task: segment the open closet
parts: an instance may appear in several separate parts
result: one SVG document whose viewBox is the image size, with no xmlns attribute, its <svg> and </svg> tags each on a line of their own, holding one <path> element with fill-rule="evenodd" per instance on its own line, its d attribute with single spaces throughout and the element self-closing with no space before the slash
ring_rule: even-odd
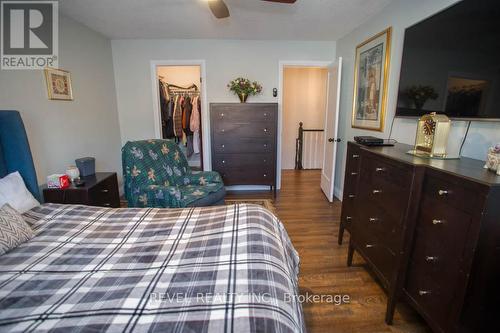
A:
<svg viewBox="0 0 500 333">
<path fill-rule="evenodd" d="M 163 139 L 169 139 L 174 140 L 179 146 L 186 157 L 190 166 L 196 168 L 203 169 L 203 157 L 201 103 L 201 79 L 200 66 L 158 66 L 157 71 L 159 104 L 161 127 L 161 135 Z"/>
</svg>

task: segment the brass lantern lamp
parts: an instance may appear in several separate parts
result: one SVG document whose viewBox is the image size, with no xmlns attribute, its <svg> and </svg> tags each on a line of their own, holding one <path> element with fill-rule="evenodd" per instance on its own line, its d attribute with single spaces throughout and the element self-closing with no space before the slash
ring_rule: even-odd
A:
<svg viewBox="0 0 500 333">
<path fill-rule="evenodd" d="M 418 122 L 414 151 L 415 155 L 420 155 L 430 157 L 445 158 L 447 155 L 446 151 L 451 122 L 449 118 L 446 115 L 433 113 L 427 114 L 421 117 Z"/>
</svg>

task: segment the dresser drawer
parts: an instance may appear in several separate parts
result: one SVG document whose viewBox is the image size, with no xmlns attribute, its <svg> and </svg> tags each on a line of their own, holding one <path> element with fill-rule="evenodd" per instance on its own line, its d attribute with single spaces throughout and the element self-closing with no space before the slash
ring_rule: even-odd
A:
<svg viewBox="0 0 500 333">
<path fill-rule="evenodd" d="M 393 220 L 399 222 L 403 220 L 407 209 L 410 192 L 410 186 L 404 187 L 400 186 L 398 183 L 394 183 L 389 179 L 385 177 L 378 177 L 362 172 L 360 179 L 359 194 L 365 202 L 371 202 L 384 209 L 385 213 Z"/>
<path fill-rule="evenodd" d="M 233 122 L 233 123 L 222 121 L 224 122 L 218 122 L 214 124 L 213 132 L 213 136 L 221 140 L 237 140 L 242 137 L 257 138 L 274 138 L 276 130 L 275 129 L 274 123 L 270 122 L 255 123 L 253 122 Z"/>
<path fill-rule="evenodd" d="M 353 221 L 357 219 L 358 211 L 356 205 L 358 194 L 359 167 L 361 158 L 359 146 L 349 142 L 348 144 L 346 168 L 344 178 L 344 185 L 342 205 L 341 218 L 342 226 L 351 232 L 351 228 Z"/>
<path fill-rule="evenodd" d="M 450 282 L 444 286 L 438 285 L 431 277 L 420 270 L 420 266 L 410 261 L 410 266 L 407 275 L 405 290 L 408 296 L 417 304 L 423 314 L 433 322 L 433 326 L 439 327 L 441 331 L 449 331 L 451 316 L 455 300 L 454 298 L 457 278 L 456 274 Z"/>
<path fill-rule="evenodd" d="M 264 168 L 264 166 L 266 170 L 271 170 L 274 165 L 274 159 L 272 154 L 239 154 L 237 153 L 233 154 L 217 154 L 213 156 L 213 170 L 225 170 L 237 168 L 249 169 L 254 168 Z"/>
<path fill-rule="evenodd" d="M 271 167 L 262 167 L 258 168 L 254 168 L 250 169 L 242 168 L 235 168 L 216 170 L 221 176 L 225 185 L 273 185 L 275 176 L 274 171 Z"/>
<path fill-rule="evenodd" d="M 369 152 L 363 152 L 363 157 L 361 165 L 362 173 L 367 176 L 375 180 L 381 179 L 403 188 L 407 188 L 410 186 L 412 178 L 412 167 L 403 163 L 399 163 L 395 161 L 386 159 Z"/>
<path fill-rule="evenodd" d="M 360 164 L 361 160 L 361 151 L 360 147 L 354 144 L 349 142 L 348 145 L 347 155 L 346 162 L 346 170 L 355 171 L 359 171 Z"/>
<path fill-rule="evenodd" d="M 214 137 L 214 141 L 212 145 L 214 153 L 274 153 L 274 138 L 246 138 L 242 137 L 237 140 L 227 140 L 222 137 Z"/>
<path fill-rule="evenodd" d="M 394 264 L 396 257 L 394 253 L 381 242 L 379 240 L 375 235 L 369 233 L 369 232 L 365 230 L 363 231 L 357 232 L 352 235 L 351 236 L 354 242 L 357 246 L 357 249 L 381 278 L 384 285 L 387 288 L 391 281 L 396 265 Z"/>
<path fill-rule="evenodd" d="M 359 210 L 356 206 L 356 199 L 354 194 L 349 195 L 345 192 L 346 190 L 344 189 L 344 198 L 342 202 L 341 218 L 341 222 L 346 229 L 351 232 L 354 222 L 357 221 L 357 218 Z"/>
<path fill-rule="evenodd" d="M 245 105 L 241 104 L 233 105 L 234 104 L 216 105 L 212 105 L 212 117 L 215 122 L 224 121 L 232 123 L 235 122 L 274 122 L 277 118 L 277 108 L 276 104 L 264 104 L 250 103 Z"/>
<path fill-rule="evenodd" d="M 384 208 L 373 203 L 367 202 L 359 213 L 357 218 L 353 223 L 353 227 L 356 231 L 368 233 L 376 236 L 380 243 L 389 248 L 394 253 L 398 252 L 401 242 L 401 220 L 396 220 L 390 216 Z"/>
<path fill-rule="evenodd" d="M 346 173 L 344 179 L 344 198 L 347 194 L 347 196 L 351 195 L 356 195 L 358 191 L 359 171 L 359 170 L 348 168 L 346 168 Z"/>
<path fill-rule="evenodd" d="M 424 195 L 435 200 L 439 203 L 443 203 L 457 209 L 472 213 L 478 209 L 477 201 L 478 197 L 477 193 L 467 189 L 464 185 L 463 179 L 458 178 L 454 178 L 454 181 L 444 177 L 439 178 L 433 175 L 426 174 L 424 181 L 423 189 Z"/>
<path fill-rule="evenodd" d="M 117 176 L 115 175 L 104 180 L 97 184 L 89 190 L 89 204 L 94 206 L 111 207 L 119 207 L 119 197 L 117 180 Z"/>
<path fill-rule="evenodd" d="M 448 282 L 447 275 L 456 276 L 461 267 L 462 262 L 472 220 L 470 215 L 454 208 L 440 203 L 426 197 L 424 197 L 421 203 L 414 240 L 413 250 L 411 256 L 412 260 L 426 269 L 425 273 L 433 277 L 438 284 L 444 285 Z"/>
</svg>

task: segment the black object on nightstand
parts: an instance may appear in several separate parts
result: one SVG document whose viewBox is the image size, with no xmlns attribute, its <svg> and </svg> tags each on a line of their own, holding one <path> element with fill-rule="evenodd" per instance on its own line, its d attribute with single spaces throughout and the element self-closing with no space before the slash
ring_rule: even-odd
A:
<svg viewBox="0 0 500 333">
<path fill-rule="evenodd" d="M 72 183 L 67 189 L 48 188 L 44 184 L 43 191 L 44 201 L 47 203 L 74 204 L 79 204 L 106 207 L 112 207 L 116 208 L 120 207 L 120 203 L 117 176 L 116 173 L 98 172 L 93 175 L 80 178 L 85 184 L 82 186 L 76 186 Z"/>
</svg>

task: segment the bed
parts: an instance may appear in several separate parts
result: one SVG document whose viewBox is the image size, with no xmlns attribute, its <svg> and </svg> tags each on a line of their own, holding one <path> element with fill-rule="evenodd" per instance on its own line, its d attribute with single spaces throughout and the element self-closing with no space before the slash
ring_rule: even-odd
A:
<svg viewBox="0 0 500 333">
<path fill-rule="evenodd" d="M 305 332 L 302 308 L 297 299 L 299 258 L 281 222 L 270 212 L 261 206 L 245 204 L 199 208 L 175 209 L 140 208 L 119 209 L 72 205 L 43 204 L 22 215 L 36 233 L 34 238 L 0 257 L 0 332 L 287 332 Z"/>
</svg>

